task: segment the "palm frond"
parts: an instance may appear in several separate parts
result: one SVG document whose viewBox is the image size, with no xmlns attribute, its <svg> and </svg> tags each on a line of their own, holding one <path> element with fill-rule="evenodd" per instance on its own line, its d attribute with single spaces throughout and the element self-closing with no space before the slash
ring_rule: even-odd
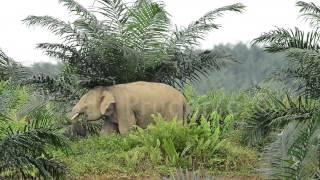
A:
<svg viewBox="0 0 320 180">
<path fill-rule="evenodd" d="M 80 45 L 84 42 L 86 41 L 86 35 L 80 32 L 76 29 L 75 29 L 73 25 L 69 23 L 67 23 L 57 18 L 56 18 L 49 16 L 29 16 L 23 20 L 23 24 L 24 23 L 28 26 L 40 26 L 46 28 L 54 34 L 61 37 L 67 44 Z"/>
<path fill-rule="evenodd" d="M 318 98 L 320 93 L 319 91 L 320 85 L 320 74 L 318 70 L 320 66 L 320 57 L 318 52 L 313 50 L 292 48 L 288 50 L 287 49 L 286 53 L 290 63 L 287 69 L 284 71 L 287 79 L 291 79 L 300 80 L 297 82 L 299 82 L 297 91 L 303 95 L 305 95 L 308 97 L 314 98 Z"/>
<path fill-rule="evenodd" d="M 301 97 L 294 99 L 287 94 L 286 98 L 287 99 L 283 100 L 267 92 L 266 96 L 262 100 L 253 110 L 253 116 L 249 119 L 246 132 L 245 133 L 245 139 L 248 144 L 254 145 L 262 141 L 262 139 L 268 136 L 271 132 L 276 131 L 284 127 L 292 121 L 302 121 L 310 118 L 317 112 L 318 103 Z"/>
<path fill-rule="evenodd" d="M 111 30 L 110 29 L 109 27 L 104 25 L 103 22 L 96 20 L 98 21 L 88 21 L 88 19 L 84 18 L 79 18 L 72 23 L 76 29 L 84 34 L 85 38 L 89 39 L 100 40 L 98 39 L 102 40 L 110 35 Z M 87 42 L 81 42 L 84 44 Z"/>
<path fill-rule="evenodd" d="M 300 15 L 303 17 L 313 25 L 319 25 L 320 19 L 320 7 L 315 4 L 316 3 L 310 2 L 299 1 L 295 4 L 300 8 L 299 12 L 303 14 Z"/>
<path fill-rule="evenodd" d="M 218 51 L 195 51 L 191 50 L 186 53 L 177 53 L 174 58 L 167 61 L 164 61 L 159 64 L 160 65 L 153 67 L 157 69 L 148 70 L 146 71 L 156 72 L 155 74 L 151 74 L 148 76 L 154 78 L 153 81 L 161 82 L 182 88 L 185 85 L 191 82 L 196 82 L 200 80 L 202 76 L 206 76 L 214 70 L 218 70 L 227 64 L 235 62 L 233 58 L 229 55 L 225 54 L 224 52 Z"/>
<path fill-rule="evenodd" d="M 290 49 L 291 48 L 307 49 L 312 50 L 317 50 L 319 49 L 320 35 L 318 31 L 314 31 L 308 32 L 306 33 L 297 28 L 293 30 L 289 30 L 282 28 L 277 28 L 277 29 L 263 34 L 259 37 L 253 40 L 254 44 L 262 44 L 266 45 L 266 51 L 271 52 L 278 52 Z"/>
<path fill-rule="evenodd" d="M 153 2 L 149 0 L 139 1 L 139 4 L 132 8 L 129 13 L 130 17 L 127 23 L 126 28 L 124 31 L 124 41 L 129 47 L 136 48 L 143 52 L 148 51 L 148 52 L 153 51 L 158 51 L 163 48 L 161 44 L 166 40 L 167 34 L 169 27 L 169 20 L 167 16 L 167 13 L 161 5 Z"/>
<path fill-rule="evenodd" d="M 318 13 L 320 14 L 320 7 L 315 4 L 316 3 L 311 2 L 307 3 L 309 2 L 299 1 L 296 4 L 296 6 L 300 7 L 300 12 L 305 13 L 307 12 Z"/>
<path fill-rule="evenodd" d="M 30 74 L 27 69 L 18 63 L 13 60 L 13 59 L 9 57 L 0 49 L 0 80 L 6 80 L 11 79 L 19 81 L 25 79 L 26 77 L 27 79 Z"/>
<path fill-rule="evenodd" d="M 244 5 L 240 3 L 236 3 L 236 4 L 225 6 L 209 12 L 196 21 L 192 22 L 187 28 L 184 28 L 180 30 L 176 30 L 171 38 L 169 43 L 180 48 L 184 49 L 185 48 L 189 48 L 195 45 L 199 45 L 199 41 L 203 39 L 208 32 L 214 29 L 217 29 L 221 26 L 213 22 L 215 21 L 217 17 L 221 17 L 222 16 L 227 12 L 241 12 L 243 11 L 245 7 Z"/>
<path fill-rule="evenodd" d="M 79 53 L 76 48 L 67 45 L 55 43 L 39 43 L 37 46 L 38 49 L 42 49 L 46 55 L 57 58 L 62 61 L 65 62 L 69 60 L 74 58 L 75 56 L 78 57 L 80 56 Z"/>
<path fill-rule="evenodd" d="M 36 106 L 28 107 L 24 113 L 20 113 L 21 119 L 15 119 L 19 116 L 12 116 L 5 114 L 8 111 L 2 111 L 0 114 L 0 167 L 1 177 L 8 175 L 9 177 L 4 178 L 21 178 L 20 174 L 25 178 L 30 178 L 31 176 L 30 172 L 35 172 L 36 176 L 47 178 L 51 178 L 55 177 L 60 178 L 65 176 L 66 172 L 66 166 L 58 160 L 54 159 L 50 153 L 48 153 L 48 147 L 60 149 L 64 151 L 68 151 L 68 145 L 64 136 L 58 133 L 59 127 L 57 127 L 58 122 L 52 109 L 51 111 L 46 103 L 41 103 Z M 6 88 L 10 94 L 16 95 L 9 85 Z M 12 111 L 10 103 L 6 106 Z M 0 98 L 4 96 L 4 93 L 0 93 Z"/>
<path fill-rule="evenodd" d="M 74 34 L 75 32 L 71 25 L 59 19 L 49 16 L 29 16 L 22 21 L 28 26 L 32 26 L 37 25 L 45 27 L 53 33 L 60 36 L 68 34 Z"/>
<path fill-rule="evenodd" d="M 68 10 L 77 15 L 79 15 L 84 18 L 88 19 L 90 21 L 97 21 L 97 19 L 95 15 L 89 11 L 87 9 L 77 2 L 73 0 L 59 0 L 59 3 L 63 4 L 63 6 L 67 7 Z"/>
<path fill-rule="evenodd" d="M 283 130 L 282 134 L 278 137 L 276 141 L 267 146 L 262 154 L 262 167 L 261 171 L 267 178 L 272 179 L 299 179 L 312 178 L 317 170 L 317 161 L 315 157 L 319 157 L 318 151 L 318 147 L 319 143 L 316 135 L 319 131 L 319 123 L 317 115 L 311 118 L 304 122 L 292 122 Z"/>
<path fill-rule="evenodd" d="M 50 177 L 59 175 L 64 176 L 66 167 L 65 165 L 56 160 L 48 160 L 50 157 L 45 150 L 46 145 L 51 145 L 55 147 L 63 148 L 67 148 L 65 141 L 50 129 L 43 128 L 29 131 L 19 132 L 21 131 L 7 131 L 8 135 L 0 141 L 0 171 L 3 172 L 10 171 L 14 170 L 15 174 L 18 172 L 23 174 L 27 174 L 28 167 L 34 167 L 38 169 L 40 174 L 44 177 Z M 52 174 L 58 172 L 58 174 Z"/>
<path fill-rule="evenodd" d="M 109 27 L 110 31 L 110 33 L 114 34 L 119 35 L 123 34 L 123 31 L 125 27 L 125 23 L 127 22 L 128 18 L 128 11 L 125 3 L 121 0 L 98 0 L 99 6 L 97 6 L 96 11 L 103 15 L 104 16 L 104 20 L 102 22 L 105 26 Z"/>
</svg>

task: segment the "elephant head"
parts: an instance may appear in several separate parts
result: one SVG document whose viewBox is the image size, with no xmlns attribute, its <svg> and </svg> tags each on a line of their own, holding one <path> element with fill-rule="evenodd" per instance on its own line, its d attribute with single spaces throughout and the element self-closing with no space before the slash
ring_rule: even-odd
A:
<svg viewBox="0 0 320 180">
<path fill-rule="evenodd" d="M 97 88 L 90 90 L 84 95 L 83 95 L 79 101 L 74 107 L 72 110 L 71 115 L 71 122 L 75 122 L 81 114 L 85 115 L 86 120 L 90 121 L 94 121 L 99 119 L 104 116 L 109 116 L 114 112 L 115 106 L 115 100 L 113 95 L 109 91 L 102 87 L 97 87 Z"/>
</svg>

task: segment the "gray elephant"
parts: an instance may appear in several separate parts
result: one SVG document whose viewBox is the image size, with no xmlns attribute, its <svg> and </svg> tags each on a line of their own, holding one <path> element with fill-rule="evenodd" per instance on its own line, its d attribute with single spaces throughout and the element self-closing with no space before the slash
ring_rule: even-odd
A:
<svg viewBox="0 0 320 180">
<path fill-rule="evenodd" d="M 80 115 L 83 113 L 88 121 L 92 121 L 100 119 L 105 116 L 109 118 L 113 125 L 107 124 L 105 122 L 105 127 L 107 134 L 110 130 L 115 131 L 115 124 L 116 124 L 119 132 L 122 134 L 127 132 L 136 125 L 145 129 L 152 121 L 151 115 L 158 113 L 162 115 L 165 119 L 170 120 L 176 117 L 176 118 L 184 123 L 186 119 L 186 100 L 182 93 L 167 84 L 138 81 L 140 82 L 136 82 L 105 87 L 97 87 L 88 91 L 79 101 L 74 107 L 71 113 L 71 119 L 74 123 Z"/>
</svg>

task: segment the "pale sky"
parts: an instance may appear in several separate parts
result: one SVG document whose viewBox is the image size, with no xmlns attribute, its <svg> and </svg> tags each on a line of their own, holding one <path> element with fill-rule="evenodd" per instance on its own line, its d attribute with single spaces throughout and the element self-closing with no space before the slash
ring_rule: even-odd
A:
<svg viewBox="0 0 320 180">
<path fill-rule="evenodd" d="M 275 26 L 288 28 L 297 26 L 307 28 L 307 24 L 303 22 L 302 18 L 298 18 L 298 8 L 295 6 L 296 0 L 163 0 L 170 15 L 173 23 L 179 26 L 184 26 L 194 20 L 196 20 L 208 11 L 218 8 L 222 6 L 240 2 L 247 6 L 246 11 L 241 14 L 231 13 L 227 14 L 216 21 L 223 26 L 220 30 L 215 30 L 207 36 L 206 40 L 202 41 L 201 48 L 210 48 L 217 44 L 236 43 L 241 41 L 247 43 L 264 32 L 274 29 Z M 69 17 L 68 11 L 56 0 L 0 0 L 0 48 L 9 56 L 26 65 L 32 64 L 34 62 L 39 62 L 55 61 L 42 54 L 42 51 L 35 49 L 36 43 L 49 42 L 59 42 L 59 39 L 45 29 L 41 28 L 27 27 L 20 21 L 30 15 L 48 15 L 60 18 L 67 21 Z M 91 6 L 94 0 L 79 0 L 77 1 L 86 6 Z M 313 0 L 314 3 L 320 4 L 320 0 Z"/>
</svg>

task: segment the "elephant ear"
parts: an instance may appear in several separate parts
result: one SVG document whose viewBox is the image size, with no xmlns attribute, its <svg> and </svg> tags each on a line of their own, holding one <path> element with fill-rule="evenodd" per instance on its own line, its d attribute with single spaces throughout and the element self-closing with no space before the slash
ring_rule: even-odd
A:
<svg viewBox="0 0 320 180">
<path fill-rule="evenodd" d="M 109 116 L 110 115 L 114 112 L 115 104 L 115 100 L 113 95 L 111 95 L 113 94 L 107 91 L 103 91 L 101 99 L 102 98 L 100 106 L 100 110 L 101 114 Z"/>
</svg>

